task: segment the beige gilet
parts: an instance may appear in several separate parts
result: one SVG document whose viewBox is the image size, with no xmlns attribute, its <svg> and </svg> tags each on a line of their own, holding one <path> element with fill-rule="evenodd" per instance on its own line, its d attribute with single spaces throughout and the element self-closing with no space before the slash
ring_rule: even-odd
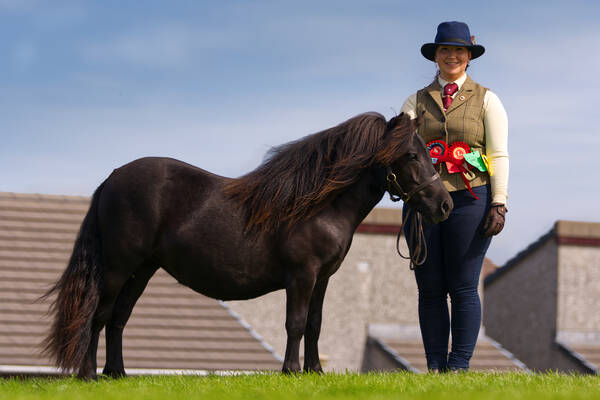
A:
<svg viewBox="0 0 600 400">
<path fill-rule="evenodd" d="M 435 140 L 444 140 L 449 146 L 456 141 L 462 141 L 468 144 L 472 151 L 477 150 L 482 154 L 486 154 L 485 143 L 485 136 L 483 108 L 485 94 L 488 89 L 474 82 L 468 75 L 466 80 L 454 98 L 452 103 L 446 112 L 443 111 L 442 96 L 442 89 L 437 78 L 428 86 L 417 92 L 416 106 L 418 115 L 423 114 L 423 122 L 417 131 L 426 143 Z M 449 174 L 444 162 L 436 166 L 443 182 L 448 191 L 467 189 L 459 173 Z M 489 176 L 487 172 L 481 172 L 474 168 L 470 170 L 476 175 L 470 182 L 471 187 L 489 184 Z"/>
</svg>

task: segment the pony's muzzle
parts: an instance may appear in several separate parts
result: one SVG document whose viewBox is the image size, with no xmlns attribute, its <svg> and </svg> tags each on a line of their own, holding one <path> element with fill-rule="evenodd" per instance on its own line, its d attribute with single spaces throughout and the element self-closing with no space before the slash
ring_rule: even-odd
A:
<svg viewBox="0 0 600 400">
<path fill-rule="evenodd" d="M 441 204 L 440 205 L 440 211 L 441 215 L 439 221 L 440 222 L 446 220 L 449 216 L 454 206 L 453 201 L 451 197 L 448 197 L 448 199 L 443 200 Z"/>
</svg>

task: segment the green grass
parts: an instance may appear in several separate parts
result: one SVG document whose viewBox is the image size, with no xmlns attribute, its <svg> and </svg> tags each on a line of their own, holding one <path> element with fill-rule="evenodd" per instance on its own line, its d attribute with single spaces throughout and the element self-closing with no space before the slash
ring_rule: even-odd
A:
<svg viewBox="0 0 600 400">
<path fill-rule="evenodd" d="M 428 399 L 520 399 L 535 400 L 600 398 L 600 377 L 558 374 L 491 374 L 469 373 L 457 375 L 417 375 L 409 373 L 386 373 L 381 374 L 336 374 L 287 376 L 278 374 L 239 376 L 211 376 L 205 377 L 183 376 L 139 377 L 116 380 L 102 379 L 96 382 L 84 382 L 72 378 L 50 379 L 35 378 L 25 379 L 0 379 L 0 399 L 22 400 L 39 399 L 133 400 L 138 399 L 201 399 L 205 400 L 218 399 L 246 400 L 259 399 Z"/>
</svg>

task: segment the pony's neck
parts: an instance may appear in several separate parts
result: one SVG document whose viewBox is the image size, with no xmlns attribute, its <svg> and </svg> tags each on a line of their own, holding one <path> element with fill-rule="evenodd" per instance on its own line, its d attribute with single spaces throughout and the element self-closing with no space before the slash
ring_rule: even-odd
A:
<svg viewBox="0 0 600 400">
<path fill-rule="evenodd" d="M 352 225 L 354 231 L 358 226 L 382 198 L 385 192 L 385 170 L 381 167 L 371 167 L 364 171 L 357 182 L 347 188 L 332 204 L 338 212 L 342 213 Z"/>
</svg>

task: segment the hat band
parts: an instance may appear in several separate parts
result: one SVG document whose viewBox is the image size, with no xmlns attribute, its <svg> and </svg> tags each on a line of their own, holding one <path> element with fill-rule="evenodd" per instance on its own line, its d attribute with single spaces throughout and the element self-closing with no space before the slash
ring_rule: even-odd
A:
<svg viewBox="0 0 600 400">
<path fill-rule="evenodd" d="M 466 41 L 462 39 L 454 38 L 447 38 L 449 39 L 445 39 L 444 42 L 456 42 L 464 44 L 467 46 L 472 46 L 473 44 Z"/>
</svg>

